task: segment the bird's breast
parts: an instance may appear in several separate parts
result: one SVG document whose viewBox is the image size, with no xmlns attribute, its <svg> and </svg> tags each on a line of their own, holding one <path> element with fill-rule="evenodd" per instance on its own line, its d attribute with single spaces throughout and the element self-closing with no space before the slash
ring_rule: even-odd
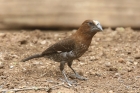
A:
<svg viewBox="0 0 140 93">
<path fill-rule="evenodd" d="M 76 53 L 74 53 L 78 59 L 80 57 L 88 50 L 89 45 L 88 47 L 86 44 L 81 43 L 77 45 L 75 50 L 73 51 Z"/>
</svg>

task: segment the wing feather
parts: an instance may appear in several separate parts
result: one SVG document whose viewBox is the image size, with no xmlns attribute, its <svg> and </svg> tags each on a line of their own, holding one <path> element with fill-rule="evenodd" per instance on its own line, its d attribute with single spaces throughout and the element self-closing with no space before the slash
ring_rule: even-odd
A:
<svg viewBox="0 0 140 93">
<path fill-rule="evenodd" d="M 44 51 L 43 50 L 42 55 L 46 55 L 54 53 L 63 52 L 68 52 L 73 50 L 75 45 L 74 39 L 70 38 L 66 38 L 66 39 L 60 41 L 52 45 Z"/>
</svg>

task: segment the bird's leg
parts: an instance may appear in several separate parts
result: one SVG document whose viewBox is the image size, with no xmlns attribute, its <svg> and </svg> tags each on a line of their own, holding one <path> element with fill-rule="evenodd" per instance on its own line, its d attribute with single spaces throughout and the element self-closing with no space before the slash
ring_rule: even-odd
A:
<svg viewBox="0 0 140 93">
<path fill-rule="evenodd" d="M 72 86 L 73 82 L 69 81 L 65 73 L 64 68 L 65 62 L 61 62 L 60 65 L 60 69 L 64 77 L 66 82 L 67 82 L 69 86 Z"/>
<path fill-rule="evenodd" d="M 76 78 L 80 79 L 81 80 L 86 80 L 88 79 L 84 77 L 79 75 L 71 66 L 72 65 L 72 61 L 71 61 L 67 63 L 68 65 L 72 70 L 75 74 Z"/>
</svg>

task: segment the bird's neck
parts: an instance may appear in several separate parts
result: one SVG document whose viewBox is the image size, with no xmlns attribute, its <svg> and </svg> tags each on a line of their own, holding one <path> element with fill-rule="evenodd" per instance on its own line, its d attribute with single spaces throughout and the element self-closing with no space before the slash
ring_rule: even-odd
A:
<svg viewBox="0 0 140 93">
<path fill-rule="evenodd" d="M 87 30 L 89 29 L 79 28 L 75 34 L 77 34 L 77 36 L 79 36 L 86 40 L 88 40 L 92 39 L 92 37 L 98 32 L 94 31 L 96 32 L 92 32 Z"/>
<path fill-rule="evenodd" d="M 88 46 L 89 46 L 92 40 L 92 37 L 98 32 L 96 32 L 92 33 L 87 34 L 86 32 L 86 34 L 80 33 L 75 33 L 75 35 L 74 35 L 76 39 L 77 42 L 80 42 L 87 45 Z"/>
<path fill-rule="evenodd" d="M 94 33 L 90 33 L 82 34 L 81 36 L 86 40 L 92 40 L 93 36 L 98 32 L 92 32 Z"/>
</svg>

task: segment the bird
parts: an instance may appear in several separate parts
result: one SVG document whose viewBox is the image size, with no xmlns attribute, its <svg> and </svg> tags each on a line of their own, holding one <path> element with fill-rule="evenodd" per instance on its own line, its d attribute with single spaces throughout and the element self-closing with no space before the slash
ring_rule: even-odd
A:
<svg viewBox="0 0 140 93">
<path fill-rule="evenodd" d="M 85 80 L 88 79 L 78 74 L 72 67 L 73 60 L 75 60 L 81 57 L 88 49 L 91 43 L 93 37 L 97 32 L 101 32 L 103 31 L 102 26 L 101 26 L 99 21 L 93 20 L 85 20 L 78 29 L 77 31 L 70 36 L 53 44 L 50 46 L 44 51 L 39 54 L 36 54 L 21 60 L 23 62 L 27 61 L 34 58 L 38 58 L 42 57 L 50 59 L 57 62 L 60 62 L 60 70 L 63 76 L 64 76 L 64 79 L 70 87 L 71 86 L 73 85 L 73 82 L 68 79 L 65 73 L 64 68 L 65 64 L 67 64 L 70 69 L 74 72 L 76 78 L 81 80 Z"/>
</svg>

